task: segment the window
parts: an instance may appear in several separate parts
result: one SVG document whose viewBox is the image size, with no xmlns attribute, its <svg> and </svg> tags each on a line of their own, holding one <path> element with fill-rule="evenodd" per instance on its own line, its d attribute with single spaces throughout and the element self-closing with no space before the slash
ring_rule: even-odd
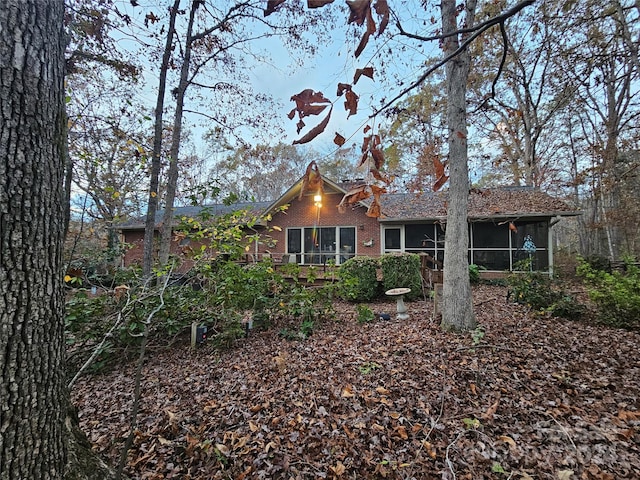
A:
<svg viewBox="0 0 640 480">
<path fill-rule="evenodd" d="M 490 270 L 502 271 L 514 269 L 514 265 L 519 261 L 529 258 L 529 253 L 523 247 L 526 236 L 530 236 L 537 249 L 531 255 L 534 270 L 544 270 L 549 267 L 548 252 L 548 221 L 544 221 L 518 221 L 514 222 L 518 232 L 510 231 L 508 222 L 491 223 L 487 222 L 475 222 L 469 224 L 469 262 Z M 445 233 L 439 224 L 416 224 L 397 226 L 384 227 L 384 252 L 389 253 L 401 251 L 415 253 L 425 253 L 434 257 L 441 263 L 444 259 L 444 245 Z"/>
<path fill-rule="evenodd" d="M 385 250 L 401 250 L 401 228 L 386 228 L 384 231 Z"/>
<path fill-rule="evenodd" d="M 355 227 L 308 227 L 306 228 L 289 228 L 287 231 L 287 253 L 292 254 L 296 254 L 296 262 L 302 264 L 325 264 L 330 261 L 334 261 L 338 264 L 342 263 L 355 254 Z"/>
</svg>

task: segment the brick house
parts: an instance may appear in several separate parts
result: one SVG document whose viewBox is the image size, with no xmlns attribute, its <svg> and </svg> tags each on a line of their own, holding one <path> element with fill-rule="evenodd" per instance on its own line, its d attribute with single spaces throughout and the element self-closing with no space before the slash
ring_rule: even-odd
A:
<svg viewBox="0 0 640 480">
<path fill-rule="evenodd" d="M 386 194 L 382 196 L 382 216 L 378 218 L 367 217 L 368 204 L 364 201 L 347 208 L 346 212 L 339 214 L 337 206 L 353 184 L 334 182 L 324 177 L 324 187 L 321 197 L 314 191 L 301 195 L 302 179 L 292 186 L 278 199 L 271 203 L 236 204 L 232 206 L 214 205 L 214 212 L 224 213 L 230 209 L 249 208 L 255 213 L 272 214 L 270 220 L 258 228 L 264 240 L 250 245 L 247 261 L 256 261 L 269 254 L 277 261 L 294 262 L 301 265 L 323 265 L 330 261 L 340 264 L 353 256 L 377 256 L 388 253 L 408 252 L 428 255 L 437 266 L 444 258 L 444 234 L 446 227 L 447 192 L 437 192 Z M 536 270 L 553 271 L 553 226 L 564 217 L 573 216 L 579 214 L 563 202 L 536 189 L 525 187 L 503 187 L 487 189 L 472 189 L 469 196 L 469 260 L 490 272 L 512 271 L 517 262 L 530 256 Z M 123 256 L 123 265 L 127 267 L 141 258 L 145 223 L 144 219 L 119 225 L 123 241 L 133 246 Z M 201 207 L 176 207 L 175 218 L 196 215 Z M 184 246 L 176 242 L 171 249 L 176 253 L 182 252 Z M 277 211 L 282 205 L 289 205 L 284 212 Z M 267 226 L 280 228 L 267 230 Z"/>
</svg>

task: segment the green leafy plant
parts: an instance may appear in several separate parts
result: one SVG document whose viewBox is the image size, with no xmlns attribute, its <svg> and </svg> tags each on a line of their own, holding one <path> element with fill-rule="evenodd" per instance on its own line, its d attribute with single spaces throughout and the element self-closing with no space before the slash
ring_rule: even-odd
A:
<svg viewBox="0 0 640 480">
<path fill-rule="evenodd" d="M 478 325 L 475 329 L 470 332 L 472 340 L 473 345 L 476 346 L 480 344 L 485 335 L 484 327 L 480 325 Z"/>
<path fill-rule="evenodd" d="M 624 271 L 614 271 L 610 273 L 604 270 L 595 269 L 591 264 L 585 261 L 580 262 L 578 268 L 578 275 L 583 278 L 589 286 L 589 297 L 596 304 L 598 319 L 601 323 L 611 326 L 632 329 L 640 329 L 640 270 L 631 259 L 626 259 Z"/>
<path fill-rule="evenodd" d="M 367 375 L 371 373 L 371 372 L 380 368 L 381 368 L 381 365 L 375 362 L 366 362 L 364 363 L 358 367 L 358 371 L 363 375 Z"/>
<path fill-rule="evenodd" d="M 375 319 L 375 315 L 373 311 L 366 305 L 359 304 L 356 306 L 357 318 L 357 322 L 361 324 L 371 322 Z"/>
<path fill-rule="evenodd" d="M 518 303 L 525 304 L 540 313 L 549 314 L 559 317 L 573 319 L 578 319 L 585 313 L 586 307 L 580 303 L 571 295 L 565 292 L 561 285 L 556 282 L 545 273 L 526 271 L 525 269 L 529 260 L 525 260 L 518 267 L 519 272 L 515 272 L 508 277 L 508 298 Z"/>
<path fill-rule="evenodd" d="M 484 268 L 475 264 L 470 264 L 469 267 L 469 274 L 470 282 L 473 284 L 479 284 L 481 281 L 481 276 L 480 272 L 485 269 Z"/>
<path fill-rule="evenodd" d="M 354 302 L 364 302 L 369 301 L 377 297 L 379 293 L 379 286 L 377 278 L 377 270 L 379 266 L 377 259 L 361 256 L 363 257 L 353 257 L 340 266 L 338 273 L 338 280 L 337 293 L 342 298 Z"/>
<path fill-rule="evenodd" d="M 402 254 L 386 254 L 381 257 L 380 262 L 383 280 L 383 288 L 385 291 L 390 289 L 402 287 L 412 289 L 409 293 L 405 295 L 405 299 L 412 300 L 419 298 L 422 294 L 422 282 L 420 256 L 416 254 L 404 253 Z"/>
</svg>

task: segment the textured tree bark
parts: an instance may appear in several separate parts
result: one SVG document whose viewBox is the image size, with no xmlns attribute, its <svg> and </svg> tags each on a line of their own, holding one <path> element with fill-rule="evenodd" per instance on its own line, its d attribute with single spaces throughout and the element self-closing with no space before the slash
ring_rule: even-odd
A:
<svg viewBox="0 0 640 480">
<path fill-rule="evenodd" d="M 450 182 L 446 224 L 442 310 L 442 328 L 450 330 L 467 330 L 475 328 L 475 322 L 468 266 L 468 199 L 469 191 L 466 110 L 466 88 L 470 65 L 470 55 L 467 48 L 446 64 L 448 141 Z M 441 0 L 443 34 L 456 31 L 458 14 L 455 0 Z M 446 57 L 455 52 L 459 46 L 458 35 L 452 35 L 443 40 L 443 52 Z M 476 0 L 466 2 L 467 27 L 472 27 Z"/>
<path fill-rule="evenodd" d="M 62 478 L 65 464 L 64 422 L 66 410 L 63 379 L 64 344 L 63 316 L 64 300 L 61 266 L 64 229 L 63 178 L 65 170 L 63 150 L 64 90 L 63 0 L 7 0 L 0 9 L 0 319 L 0 478 L 4 480 Z"/>
<path fill-rule="evenodd" d="M 64 107 L 64 63 L 63 0 L 4 0 L 0 9 L 0 376 L 0 480 L 67 479 L 108 479 L 111 471 L 92 454 L 90 446 L 77 427 L 65 386 L 64 369 L 64 300 L 62 254 L 67 216 L 64 189 L 66 138 Z"/>
</svg>

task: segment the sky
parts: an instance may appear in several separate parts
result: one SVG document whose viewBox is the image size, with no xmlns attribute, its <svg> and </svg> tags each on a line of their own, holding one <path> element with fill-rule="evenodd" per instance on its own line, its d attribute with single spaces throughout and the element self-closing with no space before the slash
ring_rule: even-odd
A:
<svg viewBox="0 0 640 480">
<path fill-rule="evenodd" d="M 338 132 L 347 138 L 347 146 L 353 144 L 360 145 L 363 137 L 362 131 L 366 124 L 377 128 L 380 117 L 374 120 L 369 118 L 375 106 L 380 104 L 380 99 L 396 93 L 399 88 L 389 86 L 393 73 L 409 84 L 417 77 L 425 59 L 433 55 L 433 50 L 437 45 L 426 46 L 427 53 L 418 48 L 409 48 L 400 55 L 388 51 L 389 45 L 383 43 L 384 39 L 372 36 L 366 49 L 357 60 L 353 54 L 364 27 L 347 26 L 347 9 L 338 17 L 328 45 L 323 44 L 316 55 L 308 59 L 302 67 L 292 65 L 289 54 L 277 40 L 263 40 L 259 46 L 271 53 L 272 63 L 256 63 L 247 71 L 255 91 L 270 94 L 279 105 L 271 112 L 273 123 L 285 131 L 284 139 L 273 135 L 269 138 L 275 142 L 291 143 L 323 119 L 325 112 L 317 117 L 308 117 L 304 119 L 307 126 L 299 135 L 296 131 L 297 115 L 292 121 L 286 116 L 295 106 L 290 97 L 307 88 L 324 93 L 325 97 L 335 102 L 330 122 L 325 132 L 307 145 L 312 149 L 331 156 L 337 147 L 333 143 L 334 133 Z M 347 119 L 347 113 L 343 107 L 344 98 L 336 96 L 337 82 L 352 83 L 355 70 L 370 65 L 377 65 L 381 59 L 385 62 L 385 71 L 375 70 L 374 80 L 362 76 L 353 89 L 360 97 L 358 114 Z M 156 67 L 145 72 L 146 87 L 141 94 L 149 105 L 154 106 L 158 80 Z M 200 155 L 207 155 L 206 148 L 199 140 L 206 131 L 198 117 L 187 114 L 185 119 L 193 132 L 197 150 Z M 138 7 L 132 8 L 128 1 L 121 0 L 120 9 L 132 16 L 151 9 L 151 5 L 158 2 L 140 2 Z M 413 70 L 403 63 L 408 60 L 415 65 Z M 422 25 L 409 23 L 419 29 L 424 29 Z M 411 22 L 412 14 L 407 14 L 406 18 Z M 403 4 L 397 8 L 409 8 Z M 166 17 L 160 20 L 166 24 Z M 139 47 L 132 43 L 131 48 Z M 265 141 L 261 138 L 254 141 Z M 195 106 L 187 105 L 187 109 Z"/>
</svg>

